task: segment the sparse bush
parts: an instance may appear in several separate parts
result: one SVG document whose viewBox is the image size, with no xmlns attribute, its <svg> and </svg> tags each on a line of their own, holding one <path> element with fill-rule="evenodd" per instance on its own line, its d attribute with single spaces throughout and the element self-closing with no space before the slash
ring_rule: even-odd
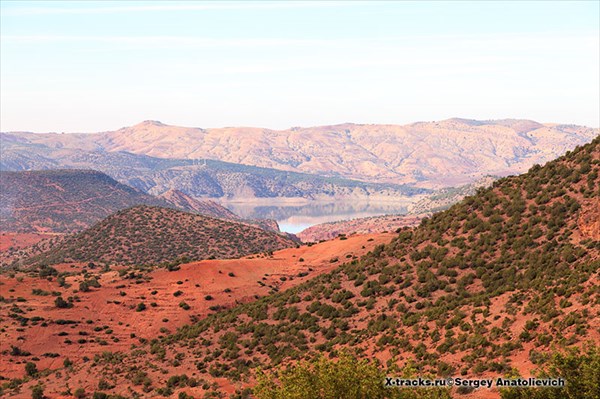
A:
<svg viewBox="0 0 600 399">
<path fill-rule="evenodd" d="M 37 376 L 38 372 L 38 370 L 36 364 L 32 362 L 27 362 L 25 366 L 25 369 L 26 375 L 34 377 Z"/>
<path fill-rule="evenodd" d="M 44 399 L 44 391 L 42 386 L 40 385 L 36 385 L 32 387 L 32 399 Z"/>
<path fill-rule="evenodd" d="M 69 301 L 70 302 L 65 301 L 62 297 L 63 296 L 57 296 L 55 300 L 55 306 L 58 308 L 71 308 L 73 307 L 73 303 Z"/>
</svg>

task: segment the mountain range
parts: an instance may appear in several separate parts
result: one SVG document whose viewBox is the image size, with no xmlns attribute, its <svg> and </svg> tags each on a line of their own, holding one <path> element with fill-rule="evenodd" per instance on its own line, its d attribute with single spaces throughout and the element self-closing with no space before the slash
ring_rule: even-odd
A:
<svg viewBox="0 0 600 399">
<path fill-rule="evenodd" d="M 407 125 L 368 125 L 348 124 L 279 130 L 239 127 L 208 129 L 171 126 L 155 121 L 146 121 L 136 125 L 109 132 L 72 134 L 13 132 L 2 134 L 3 150 L 1 168 L 5 170 L 20 170 L 65 167 L 91 168 L 103 171 L 120 181 L 157 195 L 174 188 L 195 196 L 281 197 L 332 195 L 391 195 L 397 195 L 405 183 L 429 188 L 454 186 L 471 182 L 486 175 L 504 175 L 522 173 L 536 163 L 544 163 L 577 146 L 589 142 L 600 133 L 599 129 L 571 125 L 545 124 L 527 120 L 504 120 L 482 121 L 455 118 L 437 122 L 420 122 Z M 204 173 L 201 168 L 206 159 L 212 172 Z M 323 177 L 343 179 L 339 181 L 322 180 Z M 267 169 L 247 169 L 240 165 L 258 167 Z M 301 175 L 282 174 L 280 171 L 301 173 Z M 386 184 L 378 187 L 369 186 L 375 182 Z M 369 182 L 360 184 L 346 180 Z M 229 164 L 214 163 L 223 160 Z"/>
<path fill-rule="evenodd" d="M 49 146 L 32 142 L 46 135 L 33 135 L 33 140 L 25 139 L 20 135 L 0 133 L 0 139 L 2 143 L 2 156 L 0 160 L 0 170 L 17 171 L 56 169 L 91 169 L 101 171 L 122 183 L 154 195 L 162 195 L 174 189 L 193 197 L 203 197 L 244 200 L 258 198 L 288 197 L 309 199 L 356 198 L 371 198 L 387 200 L 426 192 L 426 190 L 413 188 L 405 185 L 373 183 L 304 173 L 299 173 L 205 159 L 199 160 L 160 158 L 120 151 L 110 152 L 102 150 L 90 151 L 79 148 L 75 145 L 53 144 Z M 66 135 L 66 143 L 70 142 L 69 138 L 76 138 L 76 135 Z"/>
<path fill-rule="evenodd" d="M 0 271 L 1 396 L 71 397 L 99 399 L 141 397 L 189 397 L 274 398 L 252 390 L 266 373 L 274 377 L 270 384 L 286 384 L 276 374 L 317 359 L 367 359 L 386 376 L 398 372 L 442 377 L 495 378 L 501 375 L 534 375 L 565 353 L 574 356 L 551 375 L 567 378 L 569 387 L 539 398 L 558 397 L 582 383 L 588 393 L 597 389 L 598 343 L 600 339 L 600 199 L 600 138 L 594 129 L 511 120 L 486 122 L 453 120 L 441 121 L 449 140 L 436 144 L 435 122 L 412 144 L 424 165 L 423 174 L 376 174 L 374 183 L 348 179 L 341 171 L 323 175 L 217 161 L 185 159 L 165 125 L 148 121 L 148 140 L 157 140 L 157 148 L 143 147 L 145 136 L 130 131 L 139 154 L 120 147 L 127 130 L 86 135 L 12 133 L 2 134 L 0 212 L 2 257 L 19 259 Z M 215 197 L 244 198 L 311 195 L 315 198 L 349 193 L 350 199 L 372 195 L 379 198 L 428 193 L 427 197 L 411 204 L 415 220 L 382 219 L 379 224 L 400 223 L 394 233 L 338 236 L 323 243 L 302 245 L 286 236 L 251 225 L 263 222 L 244 220 L 197 192 L 186 192 L 192 187 L 207 187 L 212 177 Z M 419 399 L 467 393 L 474 398 L 521 398 L 534 391 L 463 390 L 454 388 L 442 391 L 412 390 L 405 393 Z M 533 162 L 527 173 L 483 180 L 484 189 L 474 184 L 432 190 L 449 182 L 470 181 L 484 173 L 509 174 Z M 211 130 L 176 128 L 189 150 L 201 131 L 211 138 Z M 444 152 L 458 136 L 472 132 L 463 149 L 451 156 Z M 101 166 L 135 186 L 130 187 L 101 172 L 75 169 L 87 165 Z M 318 141 L 320 132 L 297 128 L 270 138 L 280 146 L 279 135 L 303 132 Z M 542 166 L 536 163 L 563 147 L 574 149 Z M 404 153 L 395 138 L 381 154 Z M 501 138 L 512 137 L 530 144 L 517 150 Z M 326 140 L 321 145 L 336 143 L 336 126 Z M 448 173 L 437 178 L 427 164 Z M 361 134 L 349 132 L 348 141 L 354 143 Z M 191 170 L 186 185 L 177 180 Z M 162 159 L 156 150 L 177 158 Z M 347 229 L 364 226 L 361 219 Z M 481 150 L 473 145 L 477 132 Z M 417 129 L 420 123 L 397 129 Z M 251 131 L 251 143 L 261 132 Z M 234 141 L 225 143 L 236 153 Z M 451 161 L 465 162 L 451 169 Z M 576 141 L 592 142 L 575 147 Z M 420 153 L 431 150 L 427 159 Z"/>
</svg>

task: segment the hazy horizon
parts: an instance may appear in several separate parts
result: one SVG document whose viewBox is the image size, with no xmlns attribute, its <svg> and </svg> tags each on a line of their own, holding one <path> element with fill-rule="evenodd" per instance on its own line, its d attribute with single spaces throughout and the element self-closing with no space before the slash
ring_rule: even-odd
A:
<svg viewBox="0 0 600 399">
<path fill-rule="evenodd" d="M 565 125 L 569 124 L 558 121 L 539 121 L 528 118 L 516 118 L 480 119 L 462 117 L 452 117 L 441 120 L 417 120 L 404 123 L 386 123 L 368 122 L 360 123 L 349 121 L 319 125 L 301 126 L 303 125 L 292 125 L 287 127 L 277 128 L 273 128 L 266 126 L 251 126 L 247 125 L 231 126 L 212 126 L 190 125 L 180 125 L 166 121 L 162 121 L 154 119 L 149 119 L 137 122 L 130 125 L 113 127 L 115 128 L 93 131 L 38 131 L 18 129 L 12 130 L 1 130 L 2 133 L 20 132 L 27 133 L 34 133 L 43 134 L 47 133 L 68 134 L 97 133 L 108 132 L 130 127 L 147 122 L 158 122 L 164 125 L 169 126 L 204 129 L 247 128 L 252 128 L 265 129 L 275 131 L 284 131 L 296 128 L 310 129 L 325 126 L 338 126 L 347 124 L 360 125 L 396 125 L 401 126 L 416 123 L 426 123 L 441 122 L 445 120 L 457 119 L 462 120 L 474 120 L 480 122 L 490 122 L 502 120 L 528 120 L 547 125 Z M 592 126 L 575 124 L 575 125 L 589 128 L 598 129 L 600 126 Z"/>
<path fill-rule="evenodd" d="M 113 130 L 145 120 L 159 120 L 170 125 L 211 127 L 250 126 L 280 130 L 295 126 L 317 126 L 343 123 L 372 124 L 405 124 L 420 121 L 436 121 L 457 117 L 481 120 L 510 118 L 600 127 L 600 3 L 596 2 L 215 2 L 1 2 L 1 131 L 94 132 Z"/>
</svg>

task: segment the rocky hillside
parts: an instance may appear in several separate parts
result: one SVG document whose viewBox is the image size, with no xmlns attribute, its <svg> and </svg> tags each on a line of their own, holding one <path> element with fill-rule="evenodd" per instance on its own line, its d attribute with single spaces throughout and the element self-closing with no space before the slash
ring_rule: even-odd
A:
<svg viewBox="0 0 600 399">
<path fill-rule="evenodd" d="M 180 209 L 203 215 L 247 224 L 258 227 L 264 230 L 280 233 L 279 225 L 275 219 L 244 219 L 223 206 L 211 200 L 194 198 L 178 190 L 171 189 L 158 197 Z"/>
<path fill-rule="evenodd" d="M 10 133 L 5 141 L 13 144 L 93 151 L 122 151 L 161 158 L 182 159 L 205 158 L 261 167 L 362 180 L 395 183 L 418 183 L 429 186 L 454 186 L 467 183 L 487 174 L 502 175 L 524 172 L 533 164 L 546 162 L 579 145 L 590 141 L 600 133 L 598 129 L 569 125 L 545 124 L 527 120 L 504 120 L 482 121 L 462 119 L 451 119 L 437 122 L 421 122 L 408 125 L 366 125 L 346 124 L 276 131 L 267 129 L 237 127 L 213 129 L 190 128 L 173 126 L 154 121 L 148 121 L 115 131 L 92 134 L 48 134 Z M 14 166 L 25 162 L 24 158 L 30 155 L 32 163 L 39 162 L 43 154 L 37 151 L 32 154 L 19 153 L 11 158 L 10 164 Z"/>
<path fill-rule="evenodd" d="M 485 176 L 472 183 L 456 187 L 443 188 L 433 191 L 432 193 L 428 194 L 418 201 L 407 206 L 408 213 L 413 214 L 430 214 L 447 209 L 467 196 L 474 195 L 478 189 L 490 187 L 498 178 L 493 176 Z"/>
<path fill-rule="evenodd" d="M 389 245 L 382 245 L 360 260 L 355 260 L 297 287 L 209 317 L 153 344 L 153 351 L 162 351 L 162 362 L 169 364 L 177 359 L 181 370 L 198 370 L 201 374 L 237 380 L 258 365 L 264 368 L 322 353 L 334 357 L 342 348 L 363 357 L 375 357 L 385 362 L 391 359 L 401 364 L 413 358 L 420 373 L 430 372 L 436 375 L 502 375 L 515 367 L 524 375 L 547 360 L 547 352 L 588 342 L 600 342 L 600 301 L 597 288 L 600 284 L 600 243 L 590 234 L 595 222 L 586 216 L 596 212 L 600 195 L 600 137 L 592 142 L 542 167 L 534 166 L 527 174 L 502 179 L 458 204 L 425 220 L 416 229 L 403 229 Z"/>
<path fill-rule="evenodd" d="M 297 245 L 294 241 L 281 235 L 244 224 L 180 211 L 167 208 L 147 206 L 136 206 L 118 212 L 58 245 L 49 251 L 31 259 L 31 263 L 42 264 L 54 264 L 68 262 L 101 262 L 110 264 L 133 265 L 157 264 L 184 258 L 191 260 L 236 258 L 250 254 L 268 252 Z"/>
<path fill-rule="evenodd" d="M 117 182 L 103 173 L 89 170 L 48 170 L 46 171 L 16 172 L 0 171 L 0 223 L 3 231 L 22 232 L 70 232 L 80 230 L 87 227 L 118 210 L 141 204 L 161 206 L 168 206 L 167 202 Z"/>
</svg>

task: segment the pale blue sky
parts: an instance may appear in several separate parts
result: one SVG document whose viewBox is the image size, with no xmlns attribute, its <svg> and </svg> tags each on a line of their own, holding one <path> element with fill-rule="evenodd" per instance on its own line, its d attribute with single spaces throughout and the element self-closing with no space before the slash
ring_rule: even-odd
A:
<svg viewBox="0 0 600 399">
<path fill-rule="evenodd" d="M 473 2 L 313 2 L 95 2 L 1 1 L 1 130 L 12 130 L 84 132 L 110 130 L 151 118 L 175 125 L 207 127 L 250 126 L 281 128 L 350 122 L 363 123 L 403 123 L 459 117 L 482 119 L 507 118 L 528 118 L 543 122 L 575 123 L 596 127 L 600 125 L 600 1 L 562 2 Z"/>
</svg>

